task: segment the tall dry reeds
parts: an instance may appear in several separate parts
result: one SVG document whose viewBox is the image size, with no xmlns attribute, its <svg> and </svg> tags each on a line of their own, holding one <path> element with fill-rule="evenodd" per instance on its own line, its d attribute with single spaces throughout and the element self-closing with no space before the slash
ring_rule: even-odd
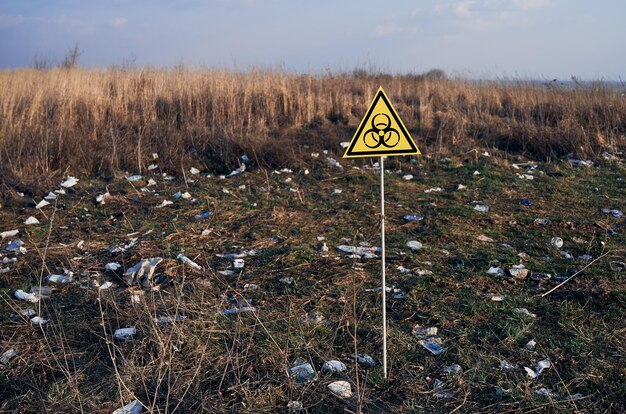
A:
<svg viewBox="0 0 626 414">
<path fill-rule="evenodd" d="M 214 70 L 106 70 L 63 69 L 41 70 L 22 69 L 0 72 L 0 173 L 4 182 L 15 186 L 21 182 L 65 173 L 107 175 L 126 170 L 139 173 L 149 164 L 151 153 L 159 153 L 162 167 L 177 171 L 183 163 L 192 159 L 216 170 L 232 167 L 242 153 L 248 153 L 254 162 L 275 166 L 292 162 L 305 152 L 303 148 L 339 150 L 338 142 L 348 140 L 379 86 L 383 86 L 409 129 L 420 145 L 430 152 L 453 153 L 479 147 L 491 148 L 543 158 L 574 152 L 579 156 L 594 156 L 605 150 L 623 147 L 626 143 L 626 99 L 623 92 L 598 85 L 572 88 L 528 83 L 473 83 L 426 76 L 369 75 L 364 73 L 318 76 L 266 71 L 240 73 Z"/>
</svg>

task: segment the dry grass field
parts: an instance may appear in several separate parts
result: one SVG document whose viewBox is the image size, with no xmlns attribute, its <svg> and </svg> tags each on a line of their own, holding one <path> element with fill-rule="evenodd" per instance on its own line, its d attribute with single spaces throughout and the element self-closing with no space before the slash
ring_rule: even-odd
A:
<svg viewBox="0 0 626 414">
<path fill-rule="evenodd" d="M 110 413 L 136 400 L 137 413 L 622 413 L 626 411 L 626 264 L 625 187 L 626 101 L 621 91 L 598 85 L 483 84 L 444 79 L 435 72 L 418 76 L 391 76 L 360 73 L 316 76 L 269 72 L 74 70 L 0 71 L 0 413 Z M 388 295 L 390 379 L 383 379 L 380 281 L 379 174 L 374 159 L 342 160 L 341 142 L 348 141 L 381 84 L 424 154 L 419 157 L 394 157 L 386 161 L 387 276 L 394 289 Z M 436 328 L 445 351 L 435 356 L 421 345 L 420 328 Z M 141 259 L 163 258 L 140 285 L 126 277 Z M 349 382 L 353 396 L 345 399 L 329 393 L 328 385 L 339 379 Z M 347 365 L 342 373 L 323 372 L 323 362 L 334 359 Z M 315 374 L 300 379 L 289 369 L 308 362 Z M 533 379 L 526 370 L 549 358 L 551 364 Z M 373 368 L 355 362 L 354 353 L 366 353 L 375 360 Z M 346 255 L 345 245 L 365 249 L 369 255 Z M 117 329 L 135 328 L 127 338 L 114 337 Z M 244 172 L 226 176 L 248 159 Z M 560 249 L 550 243 L 554 236 L 563 239 Z M 420 241 L 422 248 L 409 248 L 408 241 Z M 50 191 L 47 206 L 36 207 Z M 179 260 L 184 253 L 197 267 Z"/>
</svg>

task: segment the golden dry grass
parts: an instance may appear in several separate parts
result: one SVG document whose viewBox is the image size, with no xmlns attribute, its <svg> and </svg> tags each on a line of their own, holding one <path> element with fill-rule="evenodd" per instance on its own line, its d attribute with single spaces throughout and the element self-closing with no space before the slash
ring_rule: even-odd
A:
<svg viewBox="0 0 626 414">
<path fill-rule="evenodd" d="M 150 161 L 149 155 L 156 151 L 161 157 L 161 164 L 176 173 L 184 161 L 194 159 L 215 170 L 232 166 L 244 151 L 260 164 L 275 166 L 287 163 L 303 153 L 303 145 L 319 149 L 339 149 L 338 142 L 348 141 L 379 86 L 383 86 L 409 129 L 422 147 L 427 147 L 430 153 L 453 153 L 481 147 L 545 158 L 573 152 L 578 156 L 594 156 L 607 149 L 618 149 L 626 144 L 626 100 L 622 92 L 597 84 L 572 89 L 555 85 L 474 83 L 423 76 L 370 75 L 361 73 L 318 76 L 265 71 L 239 73 L 215 70 L 41 70 L 22 69 L 0 73 L 0 173 L 13 185 L 66 172 L 107 175 L 123 170 L 141 172 Z"/>
</svg>

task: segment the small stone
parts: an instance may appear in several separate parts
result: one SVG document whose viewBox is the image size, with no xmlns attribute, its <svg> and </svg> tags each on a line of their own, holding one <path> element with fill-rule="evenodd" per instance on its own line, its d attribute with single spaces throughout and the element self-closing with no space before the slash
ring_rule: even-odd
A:
<svg viewBox="0 0 626 414">
<path fill-rule="evenodd" d="M 332 394 L 343 399 L 347 399 L 352 397 L 351 384 L 346 381 L 336 381 L 329 384 L 328 388 Z"/>
</svg>

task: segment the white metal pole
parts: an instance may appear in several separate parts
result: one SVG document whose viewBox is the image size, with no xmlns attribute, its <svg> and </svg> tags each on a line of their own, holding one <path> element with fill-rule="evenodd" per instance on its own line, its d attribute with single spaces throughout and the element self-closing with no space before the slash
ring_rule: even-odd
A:
<svg viewBox="0 0 626 414">
<path fill-rule="evenodd" d="M 384 378 L 387 379 L 387 333 L 386 310 L 386 269 L 385 246 L 385 228 L 384 183 L 384 157 L 380 156 L 380 165 L 381 183 L 380 187 L 381 191 L 381 234 L 382 266 L 382 308 L 383 330 L 383 364 Z"/>
</svg>

